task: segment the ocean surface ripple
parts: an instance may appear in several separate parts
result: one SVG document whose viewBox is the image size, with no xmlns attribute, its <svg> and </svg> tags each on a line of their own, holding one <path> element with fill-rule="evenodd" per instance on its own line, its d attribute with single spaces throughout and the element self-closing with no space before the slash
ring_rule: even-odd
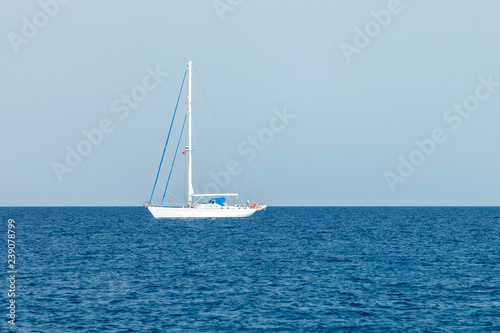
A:
<svg viewBox="0 0 500 333">
<path fill-rule="evenodd" d="M 500 332 L 500 207 L 272 207 L 247 219 L 155 220 L 143 207 L 72 207 L 0 208 L 0 218 L 6 235 L 7 220 L 14 217 L 17 227 L 17 270 L 16 325 L 19 332 L 234 332 L 238 331 L 259 332 L 293 331 L 312 332 Z M 7 279 L 0 284 L 4 305 L 9 304 Z M 6 237 L 4 237 L 4 276 L 7 271 Z M 5 305 L 2 327 L 8 330 Z"/>
</svg>

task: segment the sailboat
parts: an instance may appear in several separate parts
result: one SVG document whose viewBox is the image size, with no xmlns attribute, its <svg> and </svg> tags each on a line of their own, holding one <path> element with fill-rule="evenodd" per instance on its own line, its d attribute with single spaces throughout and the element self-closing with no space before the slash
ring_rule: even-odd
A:
<svg viewBox="0 0 500 333">
<path fill-rule="evenodd" d="M 160 204 L 152 202 L 154 192 L 157 182 L 161 167 L 161 162 L 151 196 L 150 201 L 144 204 L 155 218 L 212 218 L 235 217 L 249 217 L 255 213 L 266 209 L 266 205 L 247 202 L 238 204 L 228 204 L 226 197 L 238 197 L 238 193 L 209 193 L 201 194 L 195 193 L 192 184 L 192 168 L 193 164 L 192 157 L 193 148 L 192 143 L 192 132 L 191 128 L 192 114 L 192 90 L 191 86 L 192 76 L 192 61 L 189 59 L 187 68 L 188 78 L 188 109 L 186 117 L 188 128 L 188 143 L 183 154 L 187 154 L 187 203 L 182 205 L 163 205 L 163 200 Z M 206 203 L 199 203 L 206 197 L 212 198 Z M 164 153 L 170 135 L 171 125 L 164 150 Z"/>
</svg>

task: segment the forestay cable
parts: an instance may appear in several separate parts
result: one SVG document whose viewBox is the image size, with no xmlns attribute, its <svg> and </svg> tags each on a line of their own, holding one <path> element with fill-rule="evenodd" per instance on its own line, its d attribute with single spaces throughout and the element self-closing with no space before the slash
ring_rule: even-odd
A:
<svg viewBox="0 0 500 333">
<path fill-rule="evenodd" d="M 176 158 L 179 146 L 182 136 L 186 121 L 187 117 L 187 112 L 184 119 L 183 125 L 178 142 L 174 156 L 169 174 L 167 182 L 162 199 L 160 206 L 161 204 L 162 206 L 165 197 L 172 172 Z"/>
<path fill-rule="evenodd" d="M 174 121 L 177 109 L 179 102 L 181 96 L 182 90 L 187 72 L 186 68 L 184 75 L 179 94 L 175 108 L 173 116 L 169 130 L 164 148 L 161 159 L 157 174 L 152 192 L 149 203 L 150 202 L 152 202 L 153 195 L 156 187 L 160 172 L 162 164 L 166 150 Z"/>
</svg>

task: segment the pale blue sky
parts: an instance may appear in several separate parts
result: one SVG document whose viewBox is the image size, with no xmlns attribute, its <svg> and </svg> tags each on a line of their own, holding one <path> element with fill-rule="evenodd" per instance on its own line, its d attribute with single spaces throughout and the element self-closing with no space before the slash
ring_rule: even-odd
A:
<svg viewBox="0 0 500 333">
<path fill-rule="evenodd" d="M 232 158 L 240 164 L 235 180 L 243 198 L 270 205 L 499 205 L 500 84 L 500 3 L 496 1 L 265 1 L 261 0 L 179 1 L 1 1 L 0 5 L 0 121 L 0 205 L 139 205 L 149 198 L 188 56 L 192 59 L 232 154 L 208 154 L 212 141 L 209 129 L 215 126 L 198 83 L 194 83 L 196 135 L 196 186 L 201 193 L 209 183 L 215 183 L 209 172 L 219 173 Z M 83 131 L 100 127 L 109 131 L 72 170 L 57 177 L 53 162 L 66 165 L 67 149 L 85 148 Z M 140 101 L 127 114 L 122 95 L 134 92 Z M 178 196 L 183 196 L 184 175 L 181 169 L 172 185 Z M 429 143 L 435 129 L 442 132 L 435 143 Z M 168 72 L 168 77 L 157 73 L 156 81 L 149 72 L 153 71 Z M 184 116 L 185 104 L 182 98 L 178 114 Z M 285 109 L 290 118 L 278 119 Z M 251 137 L 257 137 L 257 151 Z M 165 174 L 158 182 L 166 184 Z"/>
</svg>

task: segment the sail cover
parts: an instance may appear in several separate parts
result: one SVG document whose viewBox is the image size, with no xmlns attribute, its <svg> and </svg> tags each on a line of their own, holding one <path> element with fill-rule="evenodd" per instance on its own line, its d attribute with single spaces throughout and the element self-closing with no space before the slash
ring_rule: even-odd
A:
<svg viewBox="0 0 500 333">
<path fill-rule="evenodd" d="M 214 198 L 210 199 L 209 203 L 215 203 L 221 206 L 223 206 L 225 201 L 226 201 L 226 198 L 224 197 L 217 197 L 219 198 Z"/>
</svg>

